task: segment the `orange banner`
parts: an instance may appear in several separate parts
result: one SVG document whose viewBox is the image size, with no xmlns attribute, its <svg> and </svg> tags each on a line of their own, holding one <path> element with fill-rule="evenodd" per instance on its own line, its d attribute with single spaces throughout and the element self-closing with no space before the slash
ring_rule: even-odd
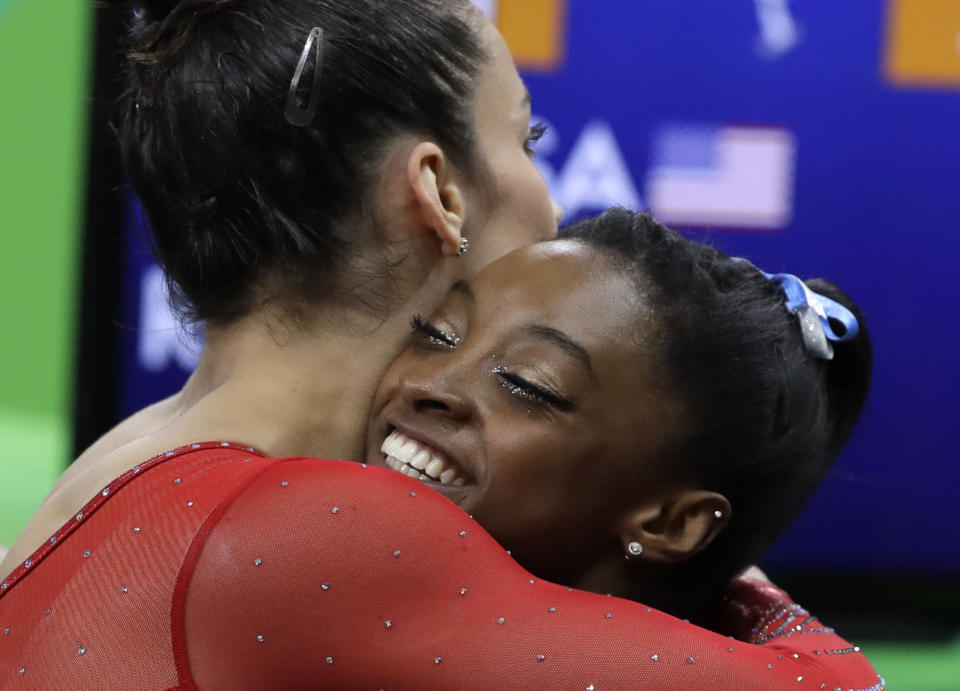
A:
<svg viewBox="0 0 960 691">
<path fill-rule="evenodd" d="M 887 78 L 896 85 L 905 86 L 960 88 L 960 0 L 889 0 L 885 70 Z"/>
<path fill-rule="evenodd" d="M 566 42 L 566 0 L 500 0 L 497 4 L 497 25 L 510 48 L 519 69 L 548 71 L 558 68 L 562 63 L 565 56 Z"/>
</svg>

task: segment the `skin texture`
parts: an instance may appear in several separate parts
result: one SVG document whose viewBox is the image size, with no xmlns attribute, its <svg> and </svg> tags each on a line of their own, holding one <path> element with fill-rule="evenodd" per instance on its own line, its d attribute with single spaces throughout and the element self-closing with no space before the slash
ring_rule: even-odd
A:
<svg viewBox="0 0 960 691">
<path fill-rule="evenodd" d="M 527 93 L 497 30 L 477 13 L 478 27 L 490 57 L 480 74 L 474 106 L 479 147 L 488 174 L 480 181 L 455 167 L 436 143 L 410 134 L 398 137 L 386 150 L 372 199 L 375 214 L 356 219 L 357 256 L 368 257 L 381 269 L 373 293 L 391 296 L 390 308 L 377 314 L 357 306 L 354 300 L 312 305 L 312 317 L 293 324 L 276 304 L 264 304 L 230 325 L 209 328 L 200 364 L 182 391 L 126 419 L 89 448 L 67 470 L 0 565 L 6 574 L 62 525 L 97 491 L 137 463 L 165 450 L 198 441 L 224 439 L 246 444 L 274 456 L 307 456 L 353 460 L 361 458 L 370 403 L 381 374 L 406 344 L 410 313 L 432 311 L 455 282 L 507 251 L 556 235 L 557 215 L 544 182 L 530 159 Z M 463 257 L 455 257 L 462 233 L 470 238 L 471 252 Z M 507 217 L 525 219 L 523 227 L 503 222 Z"/>
<path fill-rule="evenodd" d="M 705 546 L 722 526 L 712 512 L 730 510 L 724 498 L 669 477 L 663 470 L 674 433 L 683 416 L 683 408 L 657 375 L 656 323 L 633 282 L 593 250 L 572 241 L 557 241 L 515 252 L 458 286 L 414 335 L 410 345 L 386 372 L 374 400 L 374 414 L 368 429 L 368 464 L 387 465 L 380 444 L 394 429 L 438 453 L 461 471 L 463 487 L 426 481 L 473 516 L 534 573 L 566 584 L 609 589 L 623 576 L 624 546 L 636 538 L 645 546 L 644 560 L 681 561 Z"/>
</svg>

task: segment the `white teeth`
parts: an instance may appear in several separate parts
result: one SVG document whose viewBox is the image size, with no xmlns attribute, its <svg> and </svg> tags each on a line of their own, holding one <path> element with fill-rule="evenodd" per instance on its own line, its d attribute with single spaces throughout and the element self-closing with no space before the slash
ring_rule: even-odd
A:
<svg viewBox="0 0 960 691">
<path fill-rule="evenodd" d="M 385 439 L 381 446 L 381 451 L 386 454 L 396 457 L 399 450 L 409 440 L 398 431 L 395 430 Z"/>
<path fill-rule="evenodd" d="M 429 463 L 432 454 L 425 450 L 420 450 L 408 463 L 415 468 L 422 471 Z"/>
<path fill-rule="evenodd" d="M 466 484 L 466 480 L 455 466 L 451 466 L 444 458 L 394 429 L 384 440 L 381 446 L 381 450 L 385 457 L 385 464 L 390 468 L 410 477 L 424 481 L 438 481 L 442 484 L 461 487 Z"/>
<path fill-rule="evenodd" d="M 440 459 L 435 457 L 426 467 L 424 472 L 428 475 L 435 479 L 439 479 L 441 474 L 445 470 L 446 464 Z"/>
<path fill-rule="evenodd" d="M 398 451 L 395 455 L 398 459 L 405 463 L 409 463 L 417 453 L 419 447 L 416 442 L 408 440 Z"/>
</svg>

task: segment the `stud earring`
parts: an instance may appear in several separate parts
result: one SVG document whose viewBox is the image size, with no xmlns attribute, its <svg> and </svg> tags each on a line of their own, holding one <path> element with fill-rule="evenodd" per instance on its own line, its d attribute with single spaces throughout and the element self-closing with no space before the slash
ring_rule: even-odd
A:
<svg viewBox="0 0 960 691">
<path fill-rule="evenodd" d="M 456 255 L 458 258 L 468 253 L 470 244 L 467 237 L 461 237 L 459 248 Z"/>
<path fill-rule="evenodd" d="M 715 510 L 713 514 L 716 519 L 721 519 L 723 516 L 723 512 L 719 510 Z"/>
<path fill-rule="evenodd" d="M 628 544 L 627 549 L 626 548 L 627 553 L 625 558 L 628 560 L 635 558 L 642 554 L 643 548 L 641 544 L 637 541 L 633 541 Z"/>
</svg>

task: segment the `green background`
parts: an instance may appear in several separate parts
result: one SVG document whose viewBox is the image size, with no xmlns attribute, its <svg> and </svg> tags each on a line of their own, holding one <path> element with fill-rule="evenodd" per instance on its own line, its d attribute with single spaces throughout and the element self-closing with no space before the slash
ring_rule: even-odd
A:
<svg viewBox="0 0 960 691">
<path fill-rule="evenodd" d="M 10 545 L 69 459 L 72 403 L 71 380 L 76 305 L 78 301 L 79 252 L 83 221 L 84 156 L 91 49 L 92 2 L 85 0 L 0 0 L 0 544 Z"/>
<path fill-rule="evenodd" d="M 9 546 L 70 458 L 73 351 L 78 293 L 83 210 L 86 138 L 92 54 L 92 0 L 0 0 L 0 364 L 0 543 Z M 907 691 L 941 691 L 960 689 L 960 640 L 949 645 L 927 646 L 857 640 L 889 683 L 889 688 Z"/>
</svg>

